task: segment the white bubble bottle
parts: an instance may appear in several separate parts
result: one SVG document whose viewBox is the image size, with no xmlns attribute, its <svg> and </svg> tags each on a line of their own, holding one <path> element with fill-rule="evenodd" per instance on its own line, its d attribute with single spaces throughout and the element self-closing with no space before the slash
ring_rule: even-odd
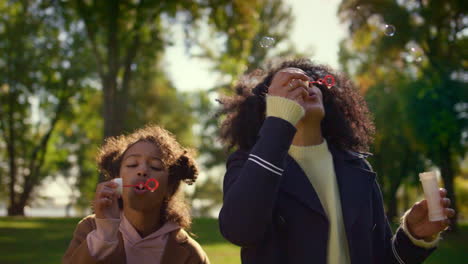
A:
<svg viewBox="0 0 468 264">
<path fill-rule="evenodd" d="M 118 186 L 116 189 L 117 193 L 120 195 L 122 195 L 122 190 L 123 186 L 122 188 L 123 185 L 122 178 L 115 178 L 111 180 L 119 185 Z"/>
<path fill-rule="evenodd" d="M 444 212 L 441 202 L 441 198 L 439 192 L 439 188 L 435 171 L 420 173 L 419 177 L 423 187 L 425 197 L 427 201 L 429 218 L 431 222 L 439 221 L 443 220 L 447 218 Z"/>
</svg>

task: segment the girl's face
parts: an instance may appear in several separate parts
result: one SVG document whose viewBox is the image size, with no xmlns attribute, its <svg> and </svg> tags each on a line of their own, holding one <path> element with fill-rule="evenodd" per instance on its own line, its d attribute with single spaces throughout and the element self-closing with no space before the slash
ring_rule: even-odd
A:
<svg viewBox="0 0 468 264">
<path fill-rule="evenodd" d="M 138 185 L 143 184 L 143 190 L 136 187 L 124 187 L 122 192 L 123 206 L 134 210 L 148 212 L 154 212 L 154 210 L 159 210 L 163 200 L 169 191 L 168 180 L 169 173 L 167 168 L 164 168 L 161 158 L 161 154 L 158 148 L 152 143 L 144 141 L 140 141 L 128 148 L 122 160 L 119 174 L 122 179 L 124 185 Z M 159 183 L 159 187 L 153 192 L 144 187 L 148 179 L 156 179 Z M 155 183 L 152 180 L 149 187 L 153 187 Z"/>
</svg>

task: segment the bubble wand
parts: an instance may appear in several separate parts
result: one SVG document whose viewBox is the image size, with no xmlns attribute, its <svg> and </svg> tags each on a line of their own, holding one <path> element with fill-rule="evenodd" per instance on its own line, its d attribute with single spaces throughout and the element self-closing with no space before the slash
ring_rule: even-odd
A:
<svg viewBox="0 0 468 264">
<path fill-rule="evenodd" d="M 140 184 L 132 185 L 123 185 L 122 178 L 114 178 L 112 181 L 118 184 L 117 191 L 121 196 L 122 192 L 122 188 L 125 187 L 134 187 L 145 188 L 152 192 L 159 188 L 159 183 L 156 179 L 152 178 L 149 178 L 145 183 L 143 182 L 138 183 Z M 152 188 L 150 185 L 151 182 L 154 182 L 154 186 Z"/>
<path fill-rule="evenodd" d="M 330 75 L 326 75 L 323 79 L 319 79 L 316 81 L 310 81 L 309 84 L 313 84 L 316 83 L 318 84 L 327 86 L 327 88 L 331 88 L 336 84 L 334 76 Z"/>
</svg>

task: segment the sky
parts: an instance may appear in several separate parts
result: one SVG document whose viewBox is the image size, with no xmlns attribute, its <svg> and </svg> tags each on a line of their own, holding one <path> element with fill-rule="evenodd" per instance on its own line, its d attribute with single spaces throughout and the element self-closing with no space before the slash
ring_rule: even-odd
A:
<svg viewBox="0 0 468 264">
<path fill-rule="evenodd" d="M 345 25 L 341 25 L 337 16 L 337 10 L 340 0 L 285 0 L 284 3 L 292 7 L 293 15 L 295 19 L 290 37 L 296 45 L 299 51 L 305 51 L 312 48 L 314 56 L 311 58 L 317 62 L 327 64 L 338 69 L 338 52 L 340 40 L 346 37 L 346 30 Z M 169 66 L 166 70 L 170 77 L 176 88 L 182 91 L 191 91 L 203 89 L 208 89 L 214 86 L 216 79 L 210 71 L 210 64 L 206 61 L 199 59 L 188 57 L 183 44 L 183 36 L 181 28 L 174 28 L 175 45 L 168 48 L 165 55 L 165 59 Z M 63 179 L 57 179 L 55 180 L 48 180 L 43 183 L 42 194 L 47 196 L 54 197 L 55 203 L 63 205 L 67 203 L 70 188 Z"/>
<path fill-rule="evenodd" d="M 337 16 L 337 10 L 340 0 L 284 0 L 284 4 L 292 7 L 293 16 L 295 20 L 290 37 L 295 44 L 299 51 L 305 51 L 312 48 L 314 56 L 311 58 L 317 62 L 327 64 L 338 69 L 338 53 L 339 43 L 346 35 L 346 30 L 344 25 L 340 25 Z M 189 91 L 212 88 L 216 82 L 216 78 L 210 71 L 210 63 L 204 60 L 193 58 L 189 58 L 186 54 L 183 44 L 182 32 L 181 27 L 174 28 L 175 40 L 175 45 L 167 49 L 165 58 L 169 66 L 167 72 L 175 86 L 182 91 Z"/>
</svg>

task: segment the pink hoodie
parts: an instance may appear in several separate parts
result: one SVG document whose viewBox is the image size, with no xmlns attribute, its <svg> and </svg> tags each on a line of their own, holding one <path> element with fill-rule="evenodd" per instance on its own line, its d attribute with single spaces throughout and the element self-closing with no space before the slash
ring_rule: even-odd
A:
<svg viewBox="0 0 468 264">
<path fill-rule="evenodd" d="M 135 229 L 125 217 L 123 213 L 121 213 L 121 219 L 100 219 L 96 218 L 96 230 L 94 230 L 87 235 L 88 248 L 91 255 L 99 260 L 101 260 L 112 253 L 118 245 L 118 231 L 122 232 L 126 256 L 126 263 L 160 263 L 170 231 L 171 232 L 181 228 L 175 222 L 167 222 L 159 229 L 153 233 L 143 238 L 138 233 Z"/>
</svg>

